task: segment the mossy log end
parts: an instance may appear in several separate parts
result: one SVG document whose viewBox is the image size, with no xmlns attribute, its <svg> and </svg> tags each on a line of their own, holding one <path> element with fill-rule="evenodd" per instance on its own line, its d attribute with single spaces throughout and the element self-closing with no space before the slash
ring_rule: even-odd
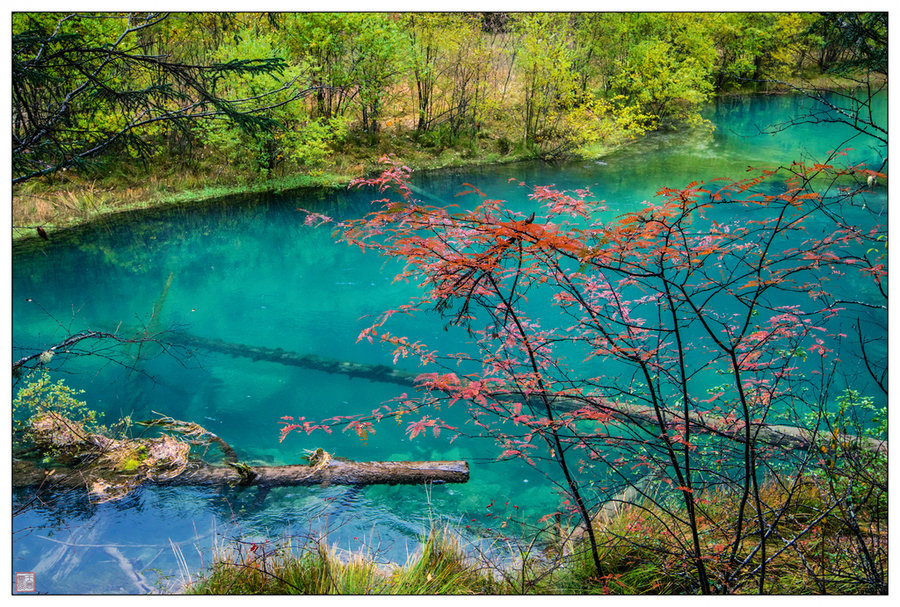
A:
<svg viewBox="0 0 900 607">
<path fill-rule="evenodd" d="M 468 462 L 462 460 L 440 461 L 380 461 L 358 462 L 331 458 L 322 464 L 306 465 L 262 466 L 249 468 L 250 474 L 235 467 L 198 464 L 191 467 L 174 477 L 163 479 L 145 479 L 142 484 L 155 484 L 173 486 L 246 486 L 269 487 L 312 485 L 424 484 L 465 483 L 469 478 Z M 83 487 L 85 483 L 83 475 L 77 470 L 59 467 L 48 470 L 26 461 L 15 461 L 13 467 L 13 488 L 45 486 Z"/>
</svg>

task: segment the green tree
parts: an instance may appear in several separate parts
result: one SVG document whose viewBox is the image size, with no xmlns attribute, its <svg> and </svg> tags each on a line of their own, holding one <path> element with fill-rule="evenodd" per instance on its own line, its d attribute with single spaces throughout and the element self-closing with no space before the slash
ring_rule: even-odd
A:
<svg viewBox="0 0 900 607">
<path fill-rule="evenodd" d="M 287 64 L 279 57 L 241 58 L 225 62 L 186 63 L 154 49 L 153 33 L 169 18 L 166 13 L 92 14 L 15 13 L 13 20 L 12 61 L 13 184 L 81 165 L 103 153 L 114 152 L 140 158 L 149 157 L 163 142 L 166 127 L 185 129 L 200 119 L 224 119 L 250 133 L 272 129 L 277 124 L 262 112 L 290 103 L 307 93 L 290 80 L 250 98 L 230 98 L 219 93 L 224 82 L 261 74 L 280 74 Z"/>
<path fill-rule="evenodd" d="M 549 119 L 556 114 L 552 111 L 559 106 L 571 106 L 575 101 L 576 82 L 572 67 L 572 54 L 567 40 L 568 20 L 565 14 L 544 14 L 516 15 L 515 26 L 520 35 L 519 42 L 521 48 L 518 58 L 523 85 L 522 115 L 524 128 L 524 142 L 530 146 L 538 146 L 552 127 Z"/>
<path fill-rule="evenodd" d="M 291 61 L 308 65 L 311 86 L 317 91 L 313 116 L 328 121 L 336 117 L 344 117 L 352 106 L 358 108 L 361 128 L 372 137 L 380 131 L 381 119 L 390 98 L 391 87 L 400 71 L 403 39 L 401 31 L 393 18 L 387 14 L 357 13 L 299 13 L 285 16 L 279 29 Z"/>
<path fill-rule="evenodd" d="M 623 95 L 630 103 L 638 105 L 644 113 L 654 116 L 656 128 L 673 127 L 680 123 L 696 124 L 700 121 L 699 108 L 712 94 L 712 86 L 708 79 L 708 72 L 693 56 L 679 57 L 673 45 L 661 40 L 655 39 L 642 42 L 632 49 L 623 70 L 613 79 L 613 90 Z"/>
<path fill-rule="evenodd" d="M 500 34 L 492 33 L 482 33 L 478 20 L 471 16 L 460 16 L 446 29 L 448 45 L 449 64 L 447 68 L 448 78 L 446 88 L 450 93 L 447 103 L 446 118 L 451 137 L 456 138 L 467 132 L 472 136 L 476 135 L 484 115 L 490 106 L 494 106 L 493 99 L 488 96 L 489 87 L 488 76 L 495 68 L 496 53 L 492 48 L 491 40 Z"/>
<path fill-rule="evenodd" d="M 441 34 L 439 20 L 443 18 L 442 14 L 424 13 L 411 13 L 404 16 L 404 28 L 409 39 L 409 68 L 415 84 L 416 132 L 421 133 L 427 131 L 432 123 L 435 109 L 435 90 L 438 74 L 438 60 Z"/>
<path fill-rule="evenodd" d="M 318 118 L 330 119 L 336 116 L 343 116 L 349 101 L 355 94 L 352 84 L 352 68 L 349 51 L 355 31 L 355 22 L 358 16 L 332 13 L 296 13 L 283 16 L 279 34 L 282 38 L 290 61 L 308 66 L 311 84 L 316 88 L 313 115 Z"/>
<path fill-rule="evenodd" d="M 496 61 L 499 53 L 491 46 L 491 38 L 498 35 L 482 32 L 482 19 L 476 15 L 461 13 L 417 13 L 404 16 L 403 27 L 409 38 L 409 59 L 408 74 L 414 85 L 414 102 L 417 114 L 417 132 L 423 142 L 454 142 L 464 135 L 475 136 L 494 97 L 490 92 L 488 77 L 498 68 Z M 425 132 L 438 134 L 421 137 Z"/>
<path fill-rule="evenodd" d="M 219 157 L 221 163 L 240 167 L 243 172 L 267 174 L 291 160 L 296 166 L 315 167 L 326 157 L 330 144 L 337 138 L 339 119 L 312 118 L 308 108 L 303 103 L 292 103 L 269 108 L 262 114 L 274 124 L 273 128 L 249 131 L 231 123 L 220 121 L 207 121 L 196 126 L 197 137 L 209 152 Z M 230 40 L 225 40 L 211 55 L 216 61 L 226 63 L 247 56 L 274 56 L 285 54 L 272 30 L 268 30 Z M 301 64 L 290 64 L 278 76 L 262 73 L 228 81 L 222 85 L 222 92 L 234 98 L 254 98 L 277 86 L 282 79 L 298 82 L 308 82 L 307 68 Z M 253 14 L 240 17 L 255 21 Z M 249 30 L 251 24 L 242 24 Z"/>
<path fill-rule="evenodd" d="M 807 33 L 818 37 L 818 64 L 821 71 L 830 71 L 842 73 L 855 72 L 871 72 L 882 75 L 887 75 L 887 31 L 888 13 L 822 13 L 810 26 Z"/>
<path fill-rule="evenodd" d="M 800 66 L 807 47 L 807 42 L 801 35 L 812 17 L 808 14 L 786 13 L 710 13 L 702 15 L 703 29 L 715 46 L 718 57 L 714 69 L 716 90 L 720 91 L 733 86 L 757 86 L 767 78 L 781 78 L 791 76 Z"/>
<path fill-rule="evenodd" d="M 587 93 L 593 87 L 608 93 L 614 75 L 627 56 L 627 46 L 622 43 L 631 16 L 626 13 L 574 13 L 570 20 L 573 33 L 572 43 L 573 52 L 572 67 L 576 74 L 580 93 Z"/>
<path fill-rule="evenodd" d="M 358 22 L 358 28 L 351 51 L 354 64 L 354 77 L 358 92 L 362 129 L 368 134 L 371 142 L 381 129 L 381 119 L 390 98 L 391 88 L 400 71 L 399 55 L 402 43 L 401 32 L 395 20 L 387 15 L 379 14 L 368 14 Z"/>
</svg>

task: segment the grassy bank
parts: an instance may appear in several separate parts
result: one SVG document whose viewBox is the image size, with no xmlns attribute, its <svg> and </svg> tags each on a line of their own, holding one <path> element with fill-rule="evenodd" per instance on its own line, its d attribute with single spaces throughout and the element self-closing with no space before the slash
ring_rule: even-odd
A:
<svg viewBox="0 0 900 607">
<path fill-rule="evenodd" d="M 187 585 L 182 591 L 196 594 L 698 594 L 700 586 L 690 553 L 687 531 L 666 523 L 686 513 L 675 506 L 664 507 L 649 500 L 621 508 L 615 515 L 595 524 L 602 570 L 599 576 L 585 544 L 556 528 L 547 528 L 536 540 L 503 538 L 495 544 L 506 549 L 506 558 L 489 557 L 484 550 L 467 545 L 453 529 L 433 530 L 421 543 L 418 551 L 404 565 L 380 564 L 368 553 L 341 553 L 321 539 L 300 544 L 236 542 L 217 551 L 214 564 L 201 578 Z M 835 498 L 826 476 L 812 475 L 797 484 L 788 479 L 768 483 L 761 493 L 767 511 L 781 513 L 763 549 L 751 533 L 732 556 L 730 552 L 739 496 L 722 493 L 704 496 L 700 548 L 714 592 L 734 594 L 870 594 L 879 590 L 876 578 L 886 572 L 871 570 L 872 562 L 884 567 L 887 555 L 887 513 L 880 495 L 860 502 L 851 522 Z"/>
<path fill-rule="evenodd" d="M 886 78 L 886 14 L 738 13 L 196 13 L 150 14 L 138 28 L 125 13 L 70 14 L 17 12 L 13 20 L 13 183 L 13 235 L 20 237 L 74 225 L 111 212 L 228 195 L 340 184 L 371 171 L 373 160 L 388 152 L 416 170 L 582 154 L 596 157 L 649 130 L 698 124 L 702 106 L 717 94 L 768 92 L 800 86 L 857 86 Z M 861 69 L 862 79 L 832 79 L 824 73 Z M 120 43 L 134 49 L 135 54 L 107 53 Z"/>
<path fill-rule="evenodd" d="M 38 225 L 49 232 L 87 222 L 110 213 L 212 199 L 241 194 L 278 193 L 306 188 L 345 187 L 352 179 L 380 170 L 376 159 L 386 154 L 394 154 L 405 164 L 417 171 L 515 162 L 539 157 L 536 153 L 523 149 L 507 149 L 488 139 L 447 146 L 420 146 L 407 135 L 398 133 L 382 137 L 376 146 L 361 141 L 347 142 L 332 154 L 331 160 L 317 169 L 294 172 L 284 169 L 266 174 L 249 175 L 203 161 L 187 166 L 159 162 L 153 165 L 106 163 L 84 172 L 66 171 L 45 180 L 36 180 L 14 187 L 12 199 L 13 239 L 35 236 Z M 590 151 L 594 156 L 607 153 L 616 146 L 596 146 Z"/>
</svg>

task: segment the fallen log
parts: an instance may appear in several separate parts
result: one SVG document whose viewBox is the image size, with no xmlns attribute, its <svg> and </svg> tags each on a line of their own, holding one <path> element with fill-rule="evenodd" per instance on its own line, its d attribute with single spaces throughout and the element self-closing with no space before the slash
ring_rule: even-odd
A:
<svg viewBox="0 0 900 607">
<path fill-rule="evenodd" d="M 817 441 L 827 440 L 836 442 L 844 446 L 853 445 L 874 453 L 887 453 L 888 441 L 846 434 L 814 433 L 804 428 L 781 424 L 751 423 L 750 429 L 753 440 L 761 444 L 789 449 L 808 449 L 814 446 Z M 618 403 L 614 406 L 601 404 L 589 399 L 582 400 L 563 397 L 555 397 L 552 402 L 553 409 L 564 411 L 573 411 L 586 407 L 594 408 L 608 413 L 619 420 L 634 423 L 641 423 L 659 426 L 659 420 L 654 407 Z M 687 420 L 693 430 L 717 435 L 742 443 L 746 440 L 744 425 L 741 420 L 718 415 L 690 412 Z M 685 417 L 682 413 L 666 409 L 662 411 L 663 423 L 667 425 L 685 425 Z"/>
<path fill-rule="evenodd" d="M 200 337 L 179 330 L 168 333 L 170 339 L 183 344 L 238 357 L 242 357 L 348 376 L 412 387 L 419 387 L 418 374 L 385 365 L 360 363 L 258 346 L 254 346 Z M 602 404 L 591 398 L 579 399 L 550 395 L 551 406 L 555 411 L 570 412 L 587 406 L 609 413 L 621 422 L 657 425 L 659 421 L 653 407 L 625 404 Z M 762 444 L 790 449 L 810 449 L 818 437 L 807 429 L 783 424 L 756 423 L 751 426 L 754 439 Z M 743 443 L 746 439 L 741 422 L 724 416 L 691 412 L 689 421 L 692 430 L 714 434 Z M 827 437 L 842 445 L 854 445 L 875 453 L 887 453 L 887 441 L 843 434 Z M 533 406 L 544 406 L 541 397 L 533 394 L 527 397 L 513 393 L 499 393 L 492 395 L 499 400 L 527 402 Z M 72 337 L 50 349 L 50 353 L 83 339 L 115 336 L 107 333 L 87 332 Z M 665 424 L 682 424 L 686 421 L 681 413 L 666 409 L 663 413 Z M 14 362 L 13 371 L 19 370 L 26 362 L 44 355 L 38 353 Z"/>
<path fill-rule="evenodd" d="M 153 438 L 116 438 L 87 431 L 85 424 L 54 412 L 42 412 L 31 416 L 22 435 L 37 453 L 54 458 L 57 467 L 45 469 L 26 459 L 14 460 L 13 487 L 58 486 L 71 488 L 84 487 L 95 500 L 104 501 L 120 499 L 142 484 L 183 485 L 255 486 L 266 489 L 279 486 L 334 484 L 347 485 L 449 483 L 468 482 L 468 464 L 464 461 L 359 462 L 333 456 L 322 449 L 308 452 L 306 465 L 262 466 L 255 467 L 236 461 L 235 452 L 225 441 L 196 424 L 165 417 L 141 423 L 153 427 L 159 427 L 181 435 L 181 440 L 165 433 Z M 213 465 L 189 456 L 192 444 L 205 446 L 216 443 L 225 455 L 225 466 Z"/>
<path fill-rule="evenodd" d="M 271 348 L 228 342 L 222 340 L 205 338 L 178 331 L 174 331 L 169 334 L 170 339 L 187 346 L 192 346 L 237 357 L 249 358 L 255 361 L 264 361 L 315 370 L 333 374 L 338 374 L 413 387 L 416 385 L 417 374 L 381 364 L 374 365 L 329 358 L 311 354 L 305 354 L 284 350 L 280 348 Z"/>
<path fill-rule="evenodd" d="M 119 337 L 112 333 L 97 331 L 85 331 L 70 336 L 61 342 L 41 352 L 37 352 L 21 358 L 13 363 L 11 368 L 14 375 L 28 363 L 34 360 L 39 359 L 49 361 L 57 351 L 61 351 L 65 352 L 71 346 L 83 340 L 90 339 L 103 339 L 108 338 L 123 341 Z"/>
<path fill-rule="evenodd" d="M 178 433 L 184 437 L 192 444 L 209 446 L 213 444 L 217 445 L 222 452 L 224 461 L 233 463 L 238 461 L 237 454 L 229 444 L 220 437 L 196 423 L 177 420 L 167 416 L 161 416 L 160 418 L 136 422 L 139 425 L 147 427 L 160 427 L 166 430 Z"/>
<path fill-rule="evenodd" d="M 173 337 L 185 344 L 232 355 L 318 370 L 328 373 L 337 373 L 412 387 L 419 387 L 418 374 L 383 365 L 373 365 L 340 360 L 263 347 L 245 345 L 198 337 L 182 332 L 173 332 Z M 602 404 L 591 398 L 578 399 L 551 395 L 550 400 L 553 410 L 566 412 L 589 407 L 610 413 L 621 422 L 658 425 L 659 421 L 653 407 L 627 404 Z M 821 435 L 817 436 L 803 428 L 781 424 L 756 423 L 750 426 L 754 440 L 762 444 L 789 449 L 810 449 Z M 688 419 L 692 430 L 721 436 L 739 442 L 746 440 L 742 422 L 724 416 L 692 412 Z M 866 450 L 877 453 L 887 453 L 887 440 L 840 434 L 829 438 L 843 445 L 856 445 Z M 533 395 L 526 397 L 512 393 L 493 394 L 498 400 L 525 401 L 534 406 L 543 407 L 543 401 L 540 396 Z M 681 413 L 666 409 L 663 414 L 665 424 L 682 424 L 686 421 Z"/>
<path fill-rule="evenodd" d="M 440 461 L 348 461 L 329 457 L 327 462 L 311 465 L 299 465 L 239 467 L 198 464 L 171 478 L 148 478 L 141 483 L 171 486 L 251 486 L 267 488 L 284 486 L 402 484 L 425 484 L 466 483 L 469 478 L 468 462 L 462 460 Z M 13 461 L 13 488 L 49 486 L 72 488 L 85 486 L 85 477 L 76 469 L 60 467 L 45 469 L 26 461 Z"/>
<path fill-rule="evenodd" d="M 468 463 L 464 461 L 372 461 L 365 462 L 351 461 L 332 458 L 323 464 L 309 465 L 264 466 L 251 468 L 248 473 L 242 473 L 232 468 L 205 466 L 186 472 L 179 477 L 165 481 L 169 484 L 216 485 L 236 483 L 264 487 L 308 485 L 319 485 L 423 484 L 466 483 L 469 477 Z"/>
</svg>

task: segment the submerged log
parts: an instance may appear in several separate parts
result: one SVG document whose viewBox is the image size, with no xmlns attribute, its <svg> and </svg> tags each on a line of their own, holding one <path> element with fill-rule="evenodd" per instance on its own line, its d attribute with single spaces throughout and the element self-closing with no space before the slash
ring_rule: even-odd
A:
<svg viewBox="0 0 900 607">
<path fill-rule="evenodd" d="M 271 348 L 228 342 L 222 340 L 205 338 L 182 332 L 171 332 L 169 338 L 188 346 L 192 346 L 237 357 L 249 358 L 255 361 L 264 361 L 321 371 L 327 373 L 338 374 L 413 387 L 416 383 L 417 374 L 385 365 L 360 363 L 289 351 L 278 348 Z"/>
<path fill-rule="evenodd" d="M 171 486 L 243 486 L 270 487 L 313 485 L 425 484 L 464 483 L 469 479 L 468 463 L 462 460 L 440 461 L 377 461 L 359 462 L 330 458 L 326 461 L 311 465 L 260 466 L 246 468 L 200 464 L 190 467 L 177 476 L 161 479 L 148 478 L 141 484 L 157 484 Z M 26 461 L 14 461 L 13 466 L 13 488 L 45 486 L 74 487 L 84 487 L 85 477 L 76 469 L 57 467 L 53 469 L 45 469 Z"/>
<path fill-rule="evenodd" d="M 373 365 L 339 360 L 269 348 L 239 344 L 199 337 L 177 331 L 173 336 L 185 344 L 232 355 L 312 369 L 412 387 L 419 387 L 418 374 L 383 365 Z M 592 399 L 577 399 L 552 395 L 550 399 L 551 407 L 557 411 L 572 411 L 586 407 L 593 408 L 609 413 L 619 421 L 627 423 L 658 425 L 657 413 L 652 407 L 626 404 L 600 404 Z M 754 440 L 766 445 L 790 449 L 810 449 L 818 438 L 806 429 L 789 425 L 756 423 L 751 426 Z M 739 420 L 733 420 L 724 416 L 692 412 L 688 419 L 693 431 L 715 434 L 739 442 L 746 441 L 744 430 Z M 887 441 L 849 435 L 838 435 L 831 438 L 843 445 L 852 445 L 876 453 L 887 453 Z M 539 396 L 525 396 L 505 392 L 493 395 L 499 400 L 526 402 L 533 406 L 543 407 L 543 402 Z M 682 413 L 666 409 L 664 413 L 664 424 L 681 424 L 685 422 Z"/>
<path fill-rule="evenodd" d="M 853 446 L 875 453 L 887 453 L 888 445 L 886 440 L 843 434 L 833 434 L 821 432 L 817 435 L 804 428 L 781 424 L 751 423 L 750 429 L 753 440 L 761 444 L 789 449 L 811 449 L 817 441 L 833 441 L 845 446 Z M 556 410 L 571 411 L 586 407 L 594 408 L 608 413 L 620 421 L 658 426 L 660 422 L 653 407 L 627 404 L 605 405 L 590 401 L 562 397 L 553 399 L 552 405 Z M 719 415 L 692 412 L 687 416 L 692 430 L 716 435 L 742 443 L 746 441 L 745 427 L 742 421 Z M 665 409 L 663 413 L 663 422 L 667 425 L 685 425 L 684 413 Z"/>
</svg>

